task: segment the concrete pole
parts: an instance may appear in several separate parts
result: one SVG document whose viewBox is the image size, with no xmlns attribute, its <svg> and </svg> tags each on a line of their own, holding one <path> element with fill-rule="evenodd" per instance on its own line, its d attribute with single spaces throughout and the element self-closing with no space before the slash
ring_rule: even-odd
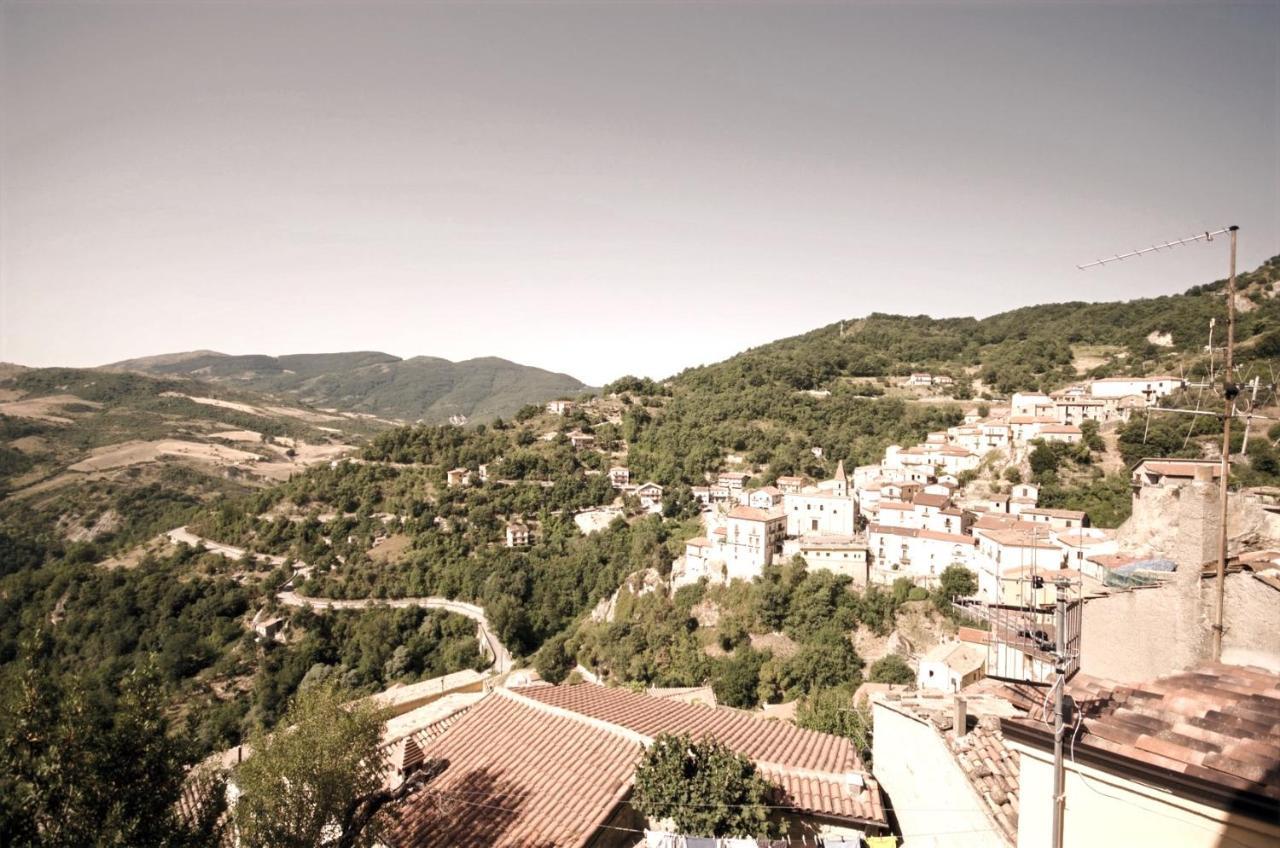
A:
<svg viewBox="0 0 1280 848">
<path fill-rule="evenodd" d="M 1220 519 L 1219 548 L 1216 575 L 1216 598 L 1212 639 L 1212 661 L 1221 661 L 1224 625 L 1225 570 L 1228 544 L 1228 486 L 1230 467 L 1230 448 L 1231 424 L 1234 411 L 1234 400 L 1238 391 L 1232 381 L 1235 320 L 1236 263 L 1238 226 L 1231 226 L 1230 230 L 1230 253 L 1227 289 L 1228 324 L 1223 376 L 1224 386 L 1224 405 L 1222 459 L 1220 486 Z"/>
</svg>

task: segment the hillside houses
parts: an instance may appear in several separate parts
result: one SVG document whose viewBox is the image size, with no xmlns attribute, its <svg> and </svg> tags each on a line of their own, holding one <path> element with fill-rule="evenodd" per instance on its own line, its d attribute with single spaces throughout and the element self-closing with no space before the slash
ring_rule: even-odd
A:
<svg viewBox="0 0 1280 848">
<path fill-rule="evenodd" d="M 526 547 L 530 544 L 532 536 L 529 527 L 523 522 L 516 521 L 507 524 L 506 531 L 506 546 L 510 548 Z"/>
</svg>

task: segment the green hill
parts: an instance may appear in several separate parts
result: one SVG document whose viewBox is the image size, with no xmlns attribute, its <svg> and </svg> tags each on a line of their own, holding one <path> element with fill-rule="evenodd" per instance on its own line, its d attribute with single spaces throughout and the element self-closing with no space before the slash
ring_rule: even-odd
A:
<svg viewBox="0 0 1280 848">
<path fill-rule="evenodd" d="M 694 388 L 721 390 L 771 384 L 802 390 L 829 388 L 841 378 L 891 377 L 922 370 L 958 378 L 976 378 L 994 393 L 1005 394 L 1024 389 L 1054 389 L 1081 376 L 1096 377 L 1183 369 L 1190 377 L 1206 373 L 1209 319 L 1217 319 L 1216 347 L 1225 340 L 1225 279 L 1176 295 L 1103 303 L 1074 302 L 1031 306 L 983 318 L 942 319 L 874 313 L 864 318 L 843 321 L 754 348 L 720 363 L 684 371 L 672 382 Z M 1279 255 L 1237 279 L 1239 361 L 1247 363 L 1280 355 L 1280 304 L 1273 289 L 1280 276 Z M 1094 348 L 1102 362 L 1078 370 L 1083 348 Z M 1167 334 L 1165 346 L 1150 339 Z"/>
<path fill-rule="evenodd" d="M 105 369 L 237 384 L 247 389 L 287 397 L 317 407 L 427 423 L 442 423 L 459 414 L 475 422 L 510 416 L 523 405 L 581 393 L 587 386 L 570 376 L 491 357 L 454 362 L 436 357 L 400 358 L 380 352 L 356 352 L 273 356 L 257 355 L 226 355 L 209 350 L 128 360 L 108 365 Z"/>
</svg>

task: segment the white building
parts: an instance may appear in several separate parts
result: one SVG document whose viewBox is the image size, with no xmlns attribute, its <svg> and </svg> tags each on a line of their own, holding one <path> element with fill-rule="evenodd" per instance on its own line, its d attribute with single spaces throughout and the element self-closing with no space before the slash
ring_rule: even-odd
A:
<svg viewBox="0 0 1280 848">
<path fill-rule="evenodd" d="M 783 491 L 775 486 L 767 486 L 752 491 L 748 497 L 748 505 L 765 510 L 781 505 L 784 497 Z"/>
<path fill-rule="evenodd" d="M 1083 439 L 1083 434 L 1081 428 L 1073 424 L 1051 424 L 1047 423 L 1040 426 L 1038 436 L 1042 441 L 1070 444 L 1079 444 Z"/>
<path fill-rule="evenodd" d="M 1168 395 L 1184 387 L 1186 383 L 1183 379 L 1171 376 L 1154 376 L 1150 377 L 1111 377 L 1092 381 L 1089 386 L 1091 396 L 1095 398 L 1119 398 L 1131 396 L 1139 396 L 1145 398 L 1148 405 L 1153 405 L 1158 399 Z"/>
<path fill-rule="evenodd" d="M 782 476 L 777 478 L 776 485 L 784 494 L 788 494 L 799 493 L 804 487 L 806 483 L 805 478 L 796 476 Z"/>
<path fill-rule="evenodd" d="M 531 536 L 528 526 L 519 522 L 510 522 L 506 528 L 506 547 L 526 547 L 530 544 Z"/>
<path fill-rule="evenodd" d="M 574 409 L 575 403 L 569 400 L 554 400 L 547 403 L 545 409 L 548 414 L 565 415 L 571 412 Z"/>
<path fill-rule="evenodd" d="M 871 524 L 868 528 L 868 545 L 872 561 L 870 573 L 872 582 L 888 584 L 900 577 L 908 577 L 917 584 L 927 586 L 935 585 L 943 570 L 952 565 L 958 565 L 974 570 L 973 561 L 976 541 L 973 536 L 945 533 L 930 530 Z"/>
<path fill-rule="evenodd" d="M 619 489 L 629 486 L 630 480 L 629 468 L 616 466 L 609 469 L 608 475 L 612 486 Z"/>
<path fill-rule="evenodd" d="M 651 481 L 649 481 L 637 487 L 635 491 L 635 495 L 639 500 L 641 507 L 647 510 L 654 511 L 660 510 L 662 506 L 663 490 L 662 486 Z"/>
<path fill-rule="evenodd" d="M 1088 526 L 1088 516 L 1084 511 L 1033 507 L 1021 510 L 1019 517 L 1034 524 L 1045 524 L 1055 530 L 1066 530 L 1082 528 Z"/>
<path fill-rule="evenodd" d="M 832 479 L 804 489 L 798 493 L 783 495 L 783 509 L 787 518 L 786 531 L 788 536 L 853 536 L 857 512 L 857 505 L 841 460 L 837 466 L 835 475 Z"/>
<path fill-rule="evenodd" d="M 789 540 L 783 546 L 784 556 L 797 554 L 801 556 L 810 570 L 822 569 L 852 578 L 856 586 L 863 587 L 869 582 L 869 566 L 866 540 L 855 536 L 807 536 L 799 539 Z"/>
<path fill-rule="evenodd" d="M 978 553 L 976 561 L 980 595 L 987 601 L 998 602 L 1001 592 L 1000 577 L 1008 568 L 1033 567 L 1044 570 L 1058 569 L 1063 566 L 1066 556 L 1064 548 L 1058 544 L 1051 529 L 1046 525 L 1037 525 L 1021 520 L 997 529 L 990 529 L 982 519 L 973 527 Z"/>
<path fill-rule="evenodd" d="M 962 641 L 951 641 L 938 644 L 921 658 L 917 676 L 917 684 L 920 689 L 956 693 L 985 676 L 986 651 Z"/>
<path fill-rule="evenodd" d="M 728 579 L 751 580 L 760 573 L 764 566 L 772 564 L 774 555 L 779 552 L 786 533 L 787 514 L 780 510 L 762 510 L 747 506 L 738 506 L 728 511 L 721 549 Z"/>
<path fill-rule="evenodd" d="M 1041 417 L 1054 417 L 1055 402 L 1050 396 L 1038 392 L 1014 393 L 1011 402 L 1011 416 L 1036 418 Z"/>
</svg>

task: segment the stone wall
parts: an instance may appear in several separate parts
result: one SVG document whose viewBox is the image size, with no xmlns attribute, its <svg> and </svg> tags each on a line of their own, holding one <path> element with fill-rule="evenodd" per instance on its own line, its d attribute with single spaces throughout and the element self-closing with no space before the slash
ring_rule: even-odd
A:
<svg viewBox="0 0 1280 848">
<path fill-rule="evenodd" d="M 1174 560 L 1178 567 L 1170 580 L 1161 586 L 1135 589 L 1088 601 L 1083 611 L 1081 671 L 1121 682 L 1137 682 L 1187 668 L 1212 659 L 1211 630 L 1216 604 L 1215 581 L 1201 578 L 1201 565 L 1216 559 L 1220 524 L 1218 488 L 1209 482 L 1196 482 L 1176 489 L 1144 490 L 1145 509 L 1158 510 L 1163 517 L 1160 554 Z M 1280 666 L 1280 592 L 1260 583 L 1249 573 L 1228 574 L 1226 585 L 1224 660 L 1274 668 Z M 1244 541 L 1265 524 L 1256 513 L 1266 514 L 1254 502 L 1252 511 L 1231 518 L 1229 526 L 1237 540 Z"/>
</svg>

